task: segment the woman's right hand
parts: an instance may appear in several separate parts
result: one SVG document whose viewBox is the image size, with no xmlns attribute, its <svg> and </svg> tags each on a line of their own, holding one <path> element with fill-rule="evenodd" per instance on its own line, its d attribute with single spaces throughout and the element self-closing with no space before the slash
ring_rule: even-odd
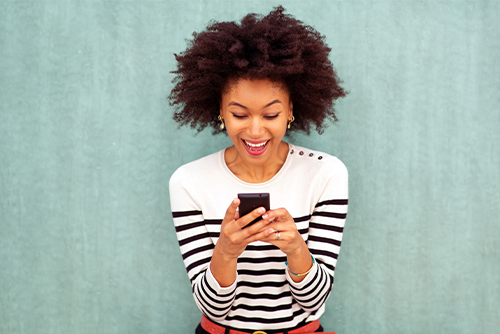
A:
<svg viewBox="0 0 500 334">
<path fill-rule="evenodd" d="M 272 229 L 265 229 L 265 226 L 271 223 L 267 220 L 263 219 L 246 228 L 242 228 L 265 213 L 265 208 L 260 207 L 240 218 L 237 209 L 240 203 L 239 199 L 235 198 L 230 205 L 227 210 L 221 226 L 220 236 L 216 246 L 221 253 L 224 254 L 227 259 L 237 259 L 245 249 L 248 244 L 250 243 L 264 238 L 275 231 Z"/>
<path fill-rule="evenodd" d="M 219 238 L 214 249 L 210 265 L 210 269 L 214 277 L 221 287 L 228 287 L 232 285 L 236 279 L 237 263 L 238 258 L 245 249 L 248 244 L 254 241 L 262 239 L 275 231 L 270 228 L 265 228 L 270 222 L 264 219 L 244 229 L 242 228 L 266 212 L 265 209 L 261 207 L 240 218 L 237 209 L 241 201 L 235 198 L 227 210 L 221 225 L 221 230 Z"/>
</svg>

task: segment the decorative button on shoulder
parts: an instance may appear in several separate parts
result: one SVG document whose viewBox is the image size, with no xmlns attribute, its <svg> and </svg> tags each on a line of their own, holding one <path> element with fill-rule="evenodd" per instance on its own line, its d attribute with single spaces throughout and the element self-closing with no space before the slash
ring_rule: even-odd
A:
<svg viewBox="0 0 500 334">
<path fill-rule="evenodd" d="M 294 152 L 293 148 L 290 152 L 290 154 L 293 154 Z"/>
<path fill-rule="evenodd" d="M 320 156 L 319 155 L 318 160 L 320 160 L 324 157 Z"/>
<path fill-rule="evenodd" d="M 309 157 L 311 157 L 315 154 L 311 153 L 310 152 Z"/>
<path fill-rule="evenodd" d="M 300 150 L 299 155 L 303 155 L 304 153 L 305 152 L 301 151 Z"/>
</svg>

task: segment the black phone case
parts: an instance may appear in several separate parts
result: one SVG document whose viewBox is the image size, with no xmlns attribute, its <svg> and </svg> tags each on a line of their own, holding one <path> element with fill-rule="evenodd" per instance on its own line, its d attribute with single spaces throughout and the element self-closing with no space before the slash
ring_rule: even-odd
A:
<svg viewBox="0 0 500 334">
<path fill-rule="evenodd" d="M 237 195 L 240 200 L 239 211 L 239 216 L 242 217 L 247 214 L 259 207 L 265 207 L 266 211 L 270 210 L 270 197 L 269 193 L 241 193 Z M 248 227 L 252 225 L 262 219 L 260 216 L 254 220 L 242 228 Z"/>
</svg>

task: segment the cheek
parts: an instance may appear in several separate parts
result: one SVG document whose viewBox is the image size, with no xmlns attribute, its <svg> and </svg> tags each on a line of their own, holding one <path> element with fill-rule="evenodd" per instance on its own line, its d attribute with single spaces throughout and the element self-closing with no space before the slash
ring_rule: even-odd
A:
<svg viewBox="0 0 500 334">
<path fill-rule="evenodd" d="M 283 123 L 274 127 L 274 133 L 278 136 L 284 136 L 286 134 L 287 128 L 287 124 L 289 123 Z"/>
<path fill-rule="evenodd" d="M 239 126 L 233 122 L 229 122 L 231 123 L 226 123 L 226 131 L 230 137 L 237 135 L 242 132 L 242 128 L 243 127 Z"/>
</svg>

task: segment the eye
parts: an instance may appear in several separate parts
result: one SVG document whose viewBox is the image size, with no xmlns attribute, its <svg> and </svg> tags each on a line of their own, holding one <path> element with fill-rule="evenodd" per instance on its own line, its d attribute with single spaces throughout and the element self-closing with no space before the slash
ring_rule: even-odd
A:
<svg viewBox="0 0 500 334">
<path fill-rule="evenodd" d="M 278 113 L 274 115 L 267 115 L 263 117 L 266 119 L 274 119 L 278 117 L 279 115 L 279 113 Z"/>
<path fill-rule="evenodd" d="M 246 117 L 246 115 L 241 115 L 233 113 L 232 112 L 233 117 L 237 118 L 238 119 L 242 119 Z"/>
</svg>

